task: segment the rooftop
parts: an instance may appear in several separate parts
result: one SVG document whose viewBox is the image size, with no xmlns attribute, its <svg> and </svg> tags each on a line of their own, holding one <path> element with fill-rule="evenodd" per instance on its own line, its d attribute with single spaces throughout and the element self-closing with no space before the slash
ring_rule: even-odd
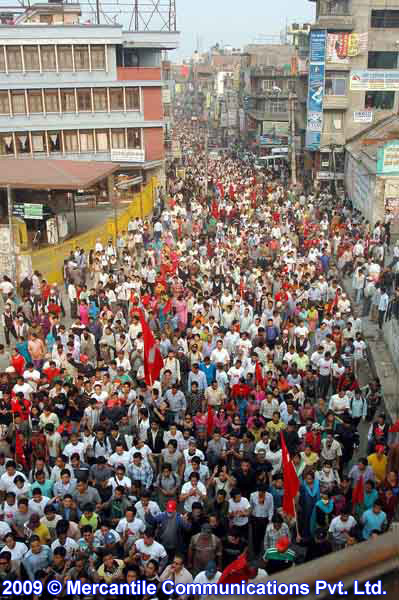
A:
<svg viewBox="0 0 399 600">
<path fill-rule="evenodd" d="M 81 161 L 46 159 L 0 159 L 0 188 L 11 186 L 14 189 L 40 189 L 77 190 L 90 188 L 101 180 L 114 173 L 121 165 L 109 162 Z"/>
</svg>

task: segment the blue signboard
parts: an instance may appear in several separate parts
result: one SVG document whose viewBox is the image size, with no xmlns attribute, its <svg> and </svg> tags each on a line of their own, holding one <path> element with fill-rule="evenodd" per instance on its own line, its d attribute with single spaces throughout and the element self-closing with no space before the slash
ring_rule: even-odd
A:
<svg viewBox="0 0 399 600">
<path fill-rule="evenodd" d="M 325 67 L 327 34 L 326 30 L 313 30 L 310 35 L 310 59 L 308 85 L 307 118 L 306 141 L 306 147 L 308 150 L 315 151 L 319 149 L 322 130 L 323 128 L 323 108 L 325 81 Z"/>
</svg>

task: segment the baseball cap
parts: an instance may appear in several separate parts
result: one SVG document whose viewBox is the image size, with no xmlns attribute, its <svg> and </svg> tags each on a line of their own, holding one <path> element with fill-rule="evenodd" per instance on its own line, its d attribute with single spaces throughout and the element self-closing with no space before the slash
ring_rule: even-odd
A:
<svg viewBox="0 0 399 600">
<path fill-rule="evenodd" d="M 116 538 L 115 538 L 114 534 L 113 534 L 109 532 L 104 536 L 104 540 L 105 544 L 113 544 L 116 542 Z"/>
<path fill-rule="evenodd" d="M 177 507 L 177 504 L 175 500 L 168 500 L 166 504 L 166 512 L 171 513 L 175 512 Z"/>
</svg>

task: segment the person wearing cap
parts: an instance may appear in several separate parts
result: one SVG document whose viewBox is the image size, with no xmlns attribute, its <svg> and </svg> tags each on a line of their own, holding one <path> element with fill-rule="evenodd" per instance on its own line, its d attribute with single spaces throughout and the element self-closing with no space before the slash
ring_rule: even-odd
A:
<svg viewBox="0 0 399 600">
<path fill-rule="evenodd" d="M 216 562 L 213 559 L 207 562 L 204 570 L 200 571 L 195 577 L 193 583 L 196 584 L 208 584 L 217 583 L 222 575 L 221 571 L 218 571 Z M 208 600 L 213 597 L 206 594 L 202 594 L 197 596 L 199 600 Z"/>
<path fill-rule="evenodd" d="M 373 471 L 377 485 L 379 485 L 385 480 L 387 473 L 388 462 L 388 458 L 385 452 L 385 448 L 383 444 L 377 444 L 375 447 L 375 452 L 368 456 L 368 463 L 371 467 Z"/>
<path fill-rule="evenodd" d="M 290 548 L 290 541 L 289 537 L 283 536 L 278 539 L 275 546 L 267 549 L 264 555 L 263 559 L 265 563 L 265 567 L 269 575 L 285 570 L 294 565 L 296 558 L 296 552 Z"/>
<path fill-rule="evenodd" d="M 165 511 L 154 515 L 149 512 L 145 513 L 146 522 L 150 527 L 157 528 L 157 538 L 166 550 L 170 560 L 177 550 L 183 546 L 183 532 L 189 530 L 191 525 L 186 514 L 182 515 L 177 512 L 177 504 L 176 500 L 171 499 L 167 501 Z"/>
</svg>

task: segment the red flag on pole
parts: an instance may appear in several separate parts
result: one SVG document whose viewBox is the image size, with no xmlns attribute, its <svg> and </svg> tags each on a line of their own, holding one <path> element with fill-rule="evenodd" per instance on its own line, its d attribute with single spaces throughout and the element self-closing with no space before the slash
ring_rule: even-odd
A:
<svg viewBox="0 0 399 600">
<path fill-rule="evenodd" d="M 208 406 L 207 423 L 207 430 L 208 436 L 211 436 L 213 432 L 214 428 L 214 412 L 211 406 Z"/>
<path fill-rule="evenodd" d="M 165 316 L 170 312 L 172 312 L 172 301 L 170 298 L 166 303 L 162 311 Z"/>
<path fill-rule="evenodd" d="M 26 458 L 24 453 L 23 444 L 23 439 L 22 434 L 20 431 L 16 431 L 15 436 L 15 458 L 17 463 L 23 466 L 27 466 Z"/>
<path fill-rule="evenodd" d="M 264 381 L 263 383 L 262 369 L 261 365 L 259 361 L 256 362 L 255 373 L 255 380 L 256 384 L 259 384 L 262 388 Z"/>
<path fill-rule="evenodd" d="M 151 385 L 157 380 L 164 365 L 161 353 L 153 334 L 141 310 L 140 314 L 140 318 L 143 336 L 144 348 L 144 362 L 145 380 L 147 385 Z"/>
<path fill-rule="evenodd" d="M 247 557 L 245 553 L 241 555 L 234 561 L 225 568 L 217 584 L 224 584 L 241 583 L 244 579 L 244 581 L 248 581 L 251 575 L 251 572 Z"/>
<path fill-rule="evenodd" d="M 299 480 L 287 448 L 283 432 L 280 432 L 281 445 L 282 451 L 282 460 L 283 472 L 284 486 L 283 511 L 288 515 L 294 517 L 296 516 L 295 505 L 295 498 L 299 491 Z"/>
<path fill-rule="evenodd" d="M 352 496 L 352 500 L 353 506 L 354 506 L 358 504 L 363 504 L 364 500 L 364 475 L 360 476 L 354 487 Z"/>
</svg>

